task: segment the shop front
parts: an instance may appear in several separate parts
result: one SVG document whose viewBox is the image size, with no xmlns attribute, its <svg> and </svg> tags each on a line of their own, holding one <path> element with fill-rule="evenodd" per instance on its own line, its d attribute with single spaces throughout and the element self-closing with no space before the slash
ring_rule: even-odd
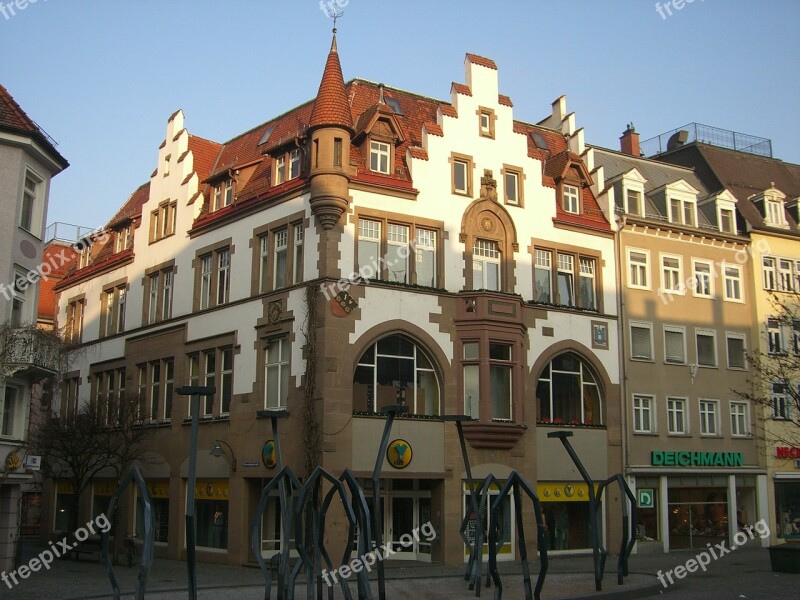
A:
<svg viewBox="0 0 800 600">
<path fill-rule="evenodd" d="M 744 465 L 744 454 L 737 452 L 653 451 L 650 456 L 651 470 L 637 469 L 631 481 L 637 501 L 637 516 L 636 537 L 640 545 L 660 542 L 664 551 L 702 548 L 729 540 L 746 526 L 755 523 L 763 516 L 764 506 L 759 507 L 759 495 L 763 495 L 766 479 L 762 470 Z"/>
<path fill-rule="evenodd" d="M 540 482 L 537 486 L 537 494 L 542 504 L 542 508 L 548 542 L 548 549 L 552 551 L 586 551 L 592 548 L 590 537 L 590 516 L 589 489 L 587 483 L 574 481 L 560 481 L 556 482 Z M 600 539 L 603 540 L 602 527 L 602 504 L 600 504 L 598 512 Z"/>
<path fill-rule="evenodd" d="M 800 542 L 800 448 L 789 446 L 780 446 L 775 448 L 775 458 L 781 468 L 773 474 L 775 508 L 776 534 L 779 541 L 789 541 Z"/>
</svg>

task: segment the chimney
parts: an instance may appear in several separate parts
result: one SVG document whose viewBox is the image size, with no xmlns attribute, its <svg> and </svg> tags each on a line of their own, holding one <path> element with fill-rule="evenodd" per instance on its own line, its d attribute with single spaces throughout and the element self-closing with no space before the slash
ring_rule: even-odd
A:
<svg viewBox="0 0 800 600">
<path fill-rule="evenodd" d="M 636 157 L 640 157 L 641 153 L 639 135 L 635 130 L 633 123 L 630 123 L 620 138 L 620 144 L 621 152 Z"/>
</svg>

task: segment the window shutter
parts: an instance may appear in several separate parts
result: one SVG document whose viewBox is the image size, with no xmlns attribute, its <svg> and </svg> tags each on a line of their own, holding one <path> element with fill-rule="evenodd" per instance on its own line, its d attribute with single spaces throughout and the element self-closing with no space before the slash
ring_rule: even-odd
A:
<svg viewBox="0 0 800 600">
<path fill-rule="evenodd" d="M 632 357 L 642 359 L 651 359 L 650 329 L 643 327 L 631 326 L 632 350 Z"/>
<path fill-rule="evenodd" d="M 665 361 L 672 363 L 681 363 L 685 362 L 684 353 L 683 332 L 679 331 L 665 330 L 665 353 L 666 351 Z"/>
</svg>

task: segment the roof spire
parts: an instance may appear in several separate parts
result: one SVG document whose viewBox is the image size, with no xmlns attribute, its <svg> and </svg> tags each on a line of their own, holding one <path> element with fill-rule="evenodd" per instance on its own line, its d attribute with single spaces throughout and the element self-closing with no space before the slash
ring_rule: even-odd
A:
<svg viewBox="0 0 800 600">
<path fill-rule="evenodd" d="M 352 115 L 345 88 L 338 52 L 336 36 L 336 28 L 334 28 L 332 44 L 325 67 L 317 96 L 314 105 L 309 125 L 313 127 L 324 125 L 336 125 L 343 126 L 353 131 L 353 124 Z"/>
</svg>

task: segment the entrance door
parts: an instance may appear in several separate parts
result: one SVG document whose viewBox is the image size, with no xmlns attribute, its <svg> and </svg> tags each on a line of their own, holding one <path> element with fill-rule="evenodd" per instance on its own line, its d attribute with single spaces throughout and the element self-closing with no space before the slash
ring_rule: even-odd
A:
<svg viewBox="0 0 800 600">
<path fill-rule="evenodd" d="M 430 522 L 431 510 L 431 499 L 429 494 L 402 494 L 404 495 L 392 495 L 389 534 L 393 550 L 397 553 L 390 557 L 395 558 L 431 562 L 431 543 L 421 531 L 421 527 Z"/>
</svg>

